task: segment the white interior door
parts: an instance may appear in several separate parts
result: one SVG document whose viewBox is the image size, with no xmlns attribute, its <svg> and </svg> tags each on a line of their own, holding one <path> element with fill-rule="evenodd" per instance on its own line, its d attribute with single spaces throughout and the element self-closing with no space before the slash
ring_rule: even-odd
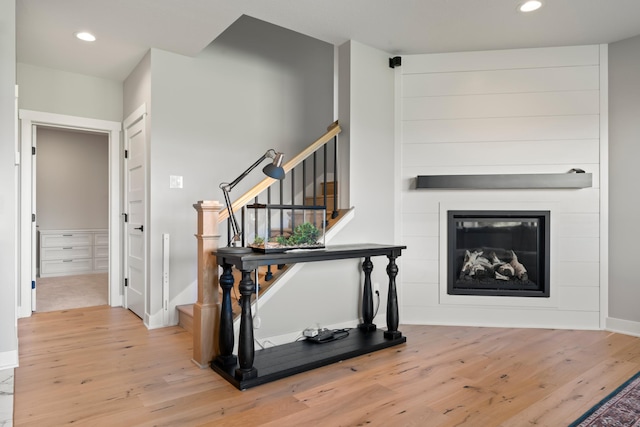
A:
<svg viewBox="0 0 640 427">
<path fill-rule="evenodd" d="M 36 191 L 37 149 L 37 125 L 32 125 L 32 157 L 31 180 L 31 212 L 32 216 L 31 227 L 31 310 L 35 312 L 37 308 L 36 299 L 36 294 L 37 290 L 36 286 L 37 264 L 37 240 L 36 195 Z"/>
<path fill-rule="evenodd" d="M 145 224 L 146 220 L 146 155 L 145 119 L 143 114 L 141 119 L 125 129 L 125 148 L 128 152 L 125 162 L 126 207 L 127 221 L 125 228 L 125 307 L 143 319 L 145 313 L 147 269 L 147 244 Z"/>
</svg>

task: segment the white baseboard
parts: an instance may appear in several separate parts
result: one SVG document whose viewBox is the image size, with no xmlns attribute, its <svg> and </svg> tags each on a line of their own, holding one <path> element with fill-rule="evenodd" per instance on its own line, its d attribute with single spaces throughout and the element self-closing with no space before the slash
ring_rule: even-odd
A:
<svg viewBox="0 0 640 427">
<path fill-rule="evenodd" d="M 162 310 L 154 314 L 145 313 L 144 324 L 149 330 L 153 329 L 162 328 L 168 326 L 164 324 L 163 312 Z"/>
<path fill-rule="evenodd" d="M 0 370 L 9 369 L 18 367 L 18 350 L 11 350 L 13 351 L 0 352 Z"/>
<path fill-rule="evenodd" d="M 640 337 L 640 322 L 631 321 L 622 319 L 607 317 L 605 329 L 609 331 L 630 335 Z"/>
</svg>

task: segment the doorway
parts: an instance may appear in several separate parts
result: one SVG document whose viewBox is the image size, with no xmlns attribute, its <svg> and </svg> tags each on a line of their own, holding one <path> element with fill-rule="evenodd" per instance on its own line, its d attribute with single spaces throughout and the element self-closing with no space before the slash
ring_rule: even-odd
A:
<svg viewBox="0 0 640 427">
<path fill-rule="evenodd" d="M 37 271 L 35 312 L 55 311 L 108 304 L 108 195 L 109 187 L 108 164 L 108 134 L 101 132 L 35 126 L 35 140 L 36 154 L 32 163 L 35 169 L 36 255 L 36 267 Z"/>
<path fill-rule="evenodd" d="M 121 237 L 122 232 L 120 218 L 121 205 L 120 198 L 120 184 L 121 150 L 120 143 L 121 123 L 26 110 L 19 110 L 20 128 L 20 249 L 19 256 L 20 262 L 18 300 L 18 317 L 30 317 L 36 302 L 36 280 L 38 268 L 36 256 L 37 241 L 36 222 L 36 198 L 34 157 L 38 127 L 51 128 L 103 134 L 108 138 L 108 226 L 106 236 L 106 243 L 108 253 L 106 269 L 108 273 L 108 303 L 112 306 L 122 306 Z"/>
</svg>

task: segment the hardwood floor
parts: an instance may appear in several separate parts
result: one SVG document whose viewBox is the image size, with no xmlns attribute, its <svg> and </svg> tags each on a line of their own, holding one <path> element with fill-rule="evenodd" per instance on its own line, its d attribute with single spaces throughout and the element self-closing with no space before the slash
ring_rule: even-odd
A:
<svg viewBox="0 0 640 427">
<path fill-rule="evenodd" d="M 345 361 L 240 392 L 209 369 L 199 369 L 191 361 L 192 336 L 180 327 L 147 330 L 136 316 L 124 309 L 103 306 L 39 314 L 19 320 L 20 367 L 15 370 L 15 426 L 58 426 L 66 424 L 98 426 L 302 426 L 530 426 L 566 426 L 640 369 L 640 338 L 600 331 L 581 331 L 401 325 L 400 329 L 409 340 L 406 344 Z"/>
</svg>

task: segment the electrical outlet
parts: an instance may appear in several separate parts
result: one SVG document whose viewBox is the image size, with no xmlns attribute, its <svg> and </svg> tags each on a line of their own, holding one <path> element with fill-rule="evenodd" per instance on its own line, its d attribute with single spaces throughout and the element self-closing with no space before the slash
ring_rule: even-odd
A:
<svg viewBox="0 0 640 427">
<path fill-rule="evenodd" d="M 372 291 L 374 295 L 380 295 L 380 284 L 378 282 L 374 282 L 372 287 Z"/>
</svg>

